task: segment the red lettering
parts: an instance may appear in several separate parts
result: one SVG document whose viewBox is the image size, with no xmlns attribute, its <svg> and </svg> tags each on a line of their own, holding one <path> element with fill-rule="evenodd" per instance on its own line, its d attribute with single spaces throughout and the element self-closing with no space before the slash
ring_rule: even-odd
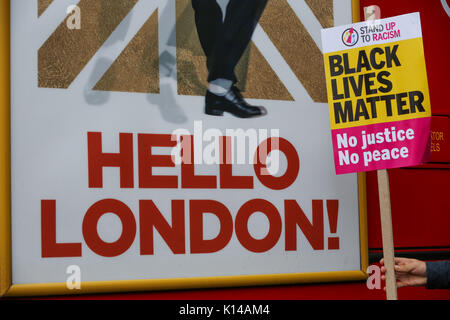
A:
<svg viewBox="0 0 450 320">
<path fill-rule="evenodd" d="M 92 251 L 101 256 L 108 257 L 113 257 L 118 256 L 125 252 L 132 244 L 134 240 L 136 232 L 136 222 L 134 218 L 133 212 L 129 209 L 127 205 L 120 201 L 112 199 L 105 199 L 93 204 L 87 211 L 83 221 L 82 230 L 85 241 L 87 245 Z M 110 243 L 103 241 L 98 234 L 97 229 L 97 225 L 100 218 L 107 213 L 112 213 L 116 215 L 120 218 L 122 225 L 122 233 L 119 239 L 114 242 Z"/>
<path fill-rule="evenodd" d="M 282 229 L 282 222 L 278 211 L 274 205 L 267 201 L 262 199 L 256 199 L 246 202 L 237 213 L 235 225 L 236 235 L 240 243 L 248 250 L 254 252 L 265 252 L 273 248 L 278 241 L 280 237 Z M 251 215 L 256 212 L 260 212 L 266 215 L 269 221 L 269 233 L 262 239 L 256 239 L 251 236 L 248 230 L 248 221 Z"/>
<path fill-rule="evenodd" d="M 295 200 L 285 200 L 285 245 L 286 251 L 297 251 L 297 239 L 296 228 L 299 227 L 311 245 L 314 250 L 324 250 L 324 237 L 323 214 L 323 200 L 313 200 L 312 205 L 312 224 L 310 222 L 301 208 Z"/>
<path fill-rule="evenodd" d="M 220 137 L 220 149 L 221 153 L 220 157 L 221 161 L 220 166 L 220 187 L 223 189 L 253 189 L 253 177 L 249 176 L 233 176 L 232 170 L 231 157 L 232 152 L 231 147 L 231 137 Z"/>
<path fill-rule="evenodd" d="M 336 234 L 337 232 L 338 217 L 339 201 L 337 200 L 327 200 L 326 202 L 328 217 L 328 219 L 330 227 L 330 231 L 332 234 Z M 340 247 L 340 241 L 339 237 L 329 237 L 328 240 L 328 249 L 331 250 L 338 250 Z"/>
<path fill-rule="evenodd" d="M 209 176 L 205 175 L 201 176 L 200 175 L 196 176 L 195 173 L 194 158 L 194 154 L 193 149 L 191 149 L 190 156 L 186 155 L 182 157 L 183 161 L 181 167 L 181 180 L 182 188 L 196 188 L 213 189 L 217 188 L 217 182 L 215 176 Z M 193 136 L 181 136 L 182 141 L 181 143 L 185 145 L 182 149 L 184 153 L 189 145 L 193 148 Z M 189 161 L 184 161 L 187 159 Z"/>
<path fill-rule="evenodd" d="M 177 141 L 172 140 L 172 135 L 156 134 L 138 134 L 139 174 L 139 184 L 140 188 L 178 188 L 178 176 L 158 175 L 152 175 L 152 167 L 176 167 L 171 155 L 152 155 L 152 147 L 176 147 Z"/>
<path fill-rule="evenodd" d="M 56 238 L 56 200 L 42 200 L 41 203 L 41 254 L 43 258 L 70 257 L 82 257 L 82 252 L 81 243 L 57 243 Z"/>
<path fill-rule="evenodd" d="M 256 175 L 262 184 L 268 188 L 275 190 L 281 190 L 287 188 L 294 183 L 298 175 L 300 168 L 300 162 L 295 147 L 290 142 L 285 139 L 276 137 L 273 137 L 266 140 L 258 146 L 256 153 L 256 160 L 254 166 L 254 170 Z M 266 164 L 267 156 L 274 150 L 279 150 L 285 154 L 288 164 L 286 171 L 282 176 L 278 177 L 272 176 L 268 170 Z"/>
<path fill-rule="evenodd" d="M 172 200 L 172 226 L 170 226 L 152 200 L 140 200 L 140 229 L 141 255 L 154 255 L 154 237 L 153 228 L 155 228 L 167 244 L 174 254 L 185 254 L 185 223 L 184 200 Z"/>
<path fill-rule="evenodd" d="M 120 167 L 120 188 L 134 188 L 133 165 L 133 134 L 123 133 L 119 134 L 120 146 L 120 152 L 116 154 L 112 153 L 102 153 L 102 134 L 99 132 L 88 132 L 88 153 L 89 175 L 89 188 L 103 188 L 103 167 Z"/>
<path fill-rule="evenodd" d="M 190 239 L 191 253 L 211 253 L 216 252 L 224 248 L 230 242 L 233 232 L 233 219 L 227 207 L 218 201 L 210 200 L 190 200 Z M 206 240 L 203 237 L 203 213 L 209 213 L 214 215 L 219 219 L 220 225 L 219 233 L 214 239 Z"/>
</svg>

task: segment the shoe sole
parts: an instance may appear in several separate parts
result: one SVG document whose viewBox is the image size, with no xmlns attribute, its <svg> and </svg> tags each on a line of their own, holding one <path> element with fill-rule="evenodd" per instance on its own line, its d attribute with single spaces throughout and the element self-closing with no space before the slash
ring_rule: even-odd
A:
<svg viewBox="0 0 450 320">
<path fill-rule="evenodd" d="M 229 113 L 234 116 L 240 118 L 245 119 L 261 117 L 267 115 L 267 111 L 265 108 L 261 108 L 261 113 L 260 115 L 248 116 L 242 116 L 225 110 L 217 109 L 216 107 L 212 107 L 207 105 L 205 107 L 205 114 L 213 116 L 223 116 L 225 111 L 226 112 Z"/>
<path fill-rule="evenodd" d="M 214 109 L 210 107 L 207 106 L 205 109 L 205 114 L 213 116 L 223 116 L 224 112 L 223 110 Z"/>
</svg>

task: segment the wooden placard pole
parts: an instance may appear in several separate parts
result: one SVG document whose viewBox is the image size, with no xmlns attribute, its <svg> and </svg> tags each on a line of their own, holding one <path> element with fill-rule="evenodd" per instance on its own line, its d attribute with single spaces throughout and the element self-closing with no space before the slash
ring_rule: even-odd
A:
<svg viewBox="0 0 450 320">
<path fill-rule="evenodd" d="M 387 300 L 397 300 L 397 288 L 394 267 L 394 253 L 393 234 L 391 212 L 390 192 L 389 185 L 389 178 L 387 170 L 377 170 L 380 211 L 382 234 L 383 253 L 384 263 L 386 270 L 385 277 L 386 275 L 386 290 Z"/>
<path fill-rule="evenodd" d="M 395 264 L 394 259 L 394 254 L 393 233 L 391 211 L 389 180 L 388 171 L 385 169 L 377 171 L 380 212 L 382 235 L 383 255 L 384 261 L 384 265 L 386 269 L 386 294 L 387 300 L 397 300 L 397 287 L 394 268 Z M 375 6 L 364 7 L 365 20 L 368 21 L 382 18 L 379 8 Z"/>
</svg>

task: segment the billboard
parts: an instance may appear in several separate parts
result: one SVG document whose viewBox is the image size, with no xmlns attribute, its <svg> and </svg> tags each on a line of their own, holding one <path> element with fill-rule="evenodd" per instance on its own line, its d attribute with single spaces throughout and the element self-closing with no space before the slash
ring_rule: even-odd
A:
<svg viewBox="0 0 450 320">
<path fill-rule="evenodd" d="M 45 1 L 11 1 L 11 211 L 2 218 L 2 226 L 11 232 L 11 246 L 2 251 L 12 271 L 2 285 L 2 291 L 10 295 L 100 292 L 273 284 L 364 279 L 367 263 L 364 176 L 355 174 L 336 176 L 334 169 L 320 29 L 352 22 L 352 1 L 235 1 L 163 0 L 159 1 L 133 0 L 116 1 L 82 0 L 75 4 L 67 0 Z"/>
</svg>

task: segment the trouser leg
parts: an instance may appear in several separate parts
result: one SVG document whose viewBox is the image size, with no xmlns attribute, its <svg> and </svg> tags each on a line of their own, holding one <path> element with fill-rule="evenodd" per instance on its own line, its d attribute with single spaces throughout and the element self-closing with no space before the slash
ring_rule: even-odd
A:
<svg viewBox="0 0 450 320">
<path fill-rule="evenodd" d="M 234 70 L 236 66 L 250 42 L 254 31 L 259 20 L 264 10 L 268 0 L 230 0 L 228 5 L 226 14 L 220 34 L 209 59 L 209 74 L 208 81 L 210 82 L 216 79 L 221 78 L 228 79 L 237 82 Z"/>
<path fill-rule="evenodd" d="M 217 40 L 221 36 L 223 25 L 223 15 L 220 7 L 215 0 L 192 0 L 192 5 L 195 12 L 195 21 L 201 45 L 207 58 L 207 66 L 209 71 L 211 69 L 212 61 L 212 57 Z"/>
</svg>

